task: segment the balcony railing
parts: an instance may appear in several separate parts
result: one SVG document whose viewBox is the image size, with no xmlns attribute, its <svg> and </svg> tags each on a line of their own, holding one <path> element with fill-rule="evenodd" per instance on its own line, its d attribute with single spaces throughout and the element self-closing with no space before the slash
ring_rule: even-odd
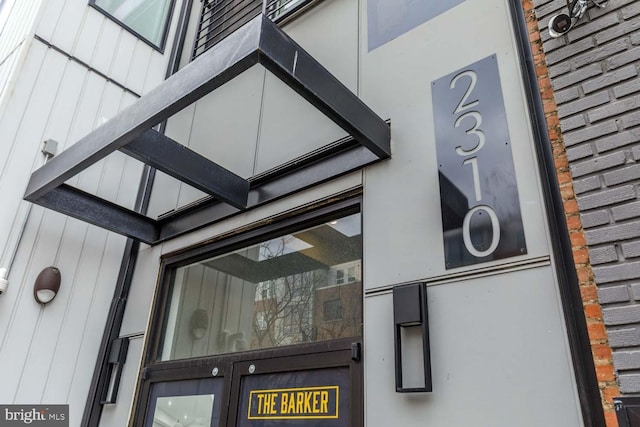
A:
<svg viewBox="0 0 640 427">
<path fill-rule="evenodd" d="M 273 22 L 283 22 L 317 1 L 311 0 L 203 0 L 201 13 L 191 58 L 194 59 L 258 15 L 264 12 Z"/>
</svg>

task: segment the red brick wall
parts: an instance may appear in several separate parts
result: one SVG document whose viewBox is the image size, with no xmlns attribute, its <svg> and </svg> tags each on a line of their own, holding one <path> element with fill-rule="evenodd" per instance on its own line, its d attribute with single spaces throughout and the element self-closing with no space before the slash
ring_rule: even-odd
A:
<svg viewBox="0 0 640 427">
<path fill-rule="evenodd" d="M 584 231 L 582 227 L 565 148 L 563 142 L 554 94 L 546 64 L 537 20 L 535 16 L 533 0 L 522 0 L 526 20 L 532 49 L 540 93 L 543 103 L 549 137 L 552 145 L 556 170 L 572 245 L 573 256 L 576 267 L 583 304 L 602 402 L 605 413 L 607 427 L 617 427 L 618 425 L 612 402 L 613 397 L 620 395 L 613 367 L 612 352 L 608 342 L 593 274 L 589 260 Z"/>
</svg>

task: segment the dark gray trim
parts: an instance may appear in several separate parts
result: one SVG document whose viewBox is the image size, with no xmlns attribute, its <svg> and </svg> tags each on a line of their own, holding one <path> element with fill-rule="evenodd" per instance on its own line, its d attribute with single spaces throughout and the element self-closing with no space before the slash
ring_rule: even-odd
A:
<svg viewBox="0 0 640 427">
<path fill-rule="evenodd" d="M 70 186 L 63 184 L 43 196 L 38 202 L 42 206 L 115 232 L 122 230 L 132 231 L 127 236 L 137 240 L 146 241 L 157 238 L 159 231 L 154 221 L 143 215 L 127 209 Z"/>
<path fill-rule="evenodd" d="M 171 21 L 173 16 L 173 10 L 175 6 L 175 0 L 171 0 L 168 13 L 164 23 L 163 34 L 159 45 L 157 45 L 152 42 L 132 28 L 95 3 L 96 0 L 89 0 L 89 6 L 95 9 L 109 19 L 114 22 L 146 44 L 163 54 L 167 39 Z"/>
<path fill-rule="evenodd" d="M 45 40 L 41 37 L 35 33 L 34 39 L 44 44 L 49 48 L 65 56 L 69 59 L 77 63 L 85 68 L 90 72 L 94 73 L 103 78 L 108 82 L 113 84 L 118 87 L 127 92 L 138 98 L 140 98 L 141 95 L 132 90 L 121 83 L 107 76 L 107 75 L 92 67 L 90 65 L 76 57 L 66 52 L 59 47 Z"/>
<path fill-rule="evenodd" d="M 517 0 L 510 0 L 510 6 L 518 49 L 531 121 L 545 204 L 549 220 L 550 234 L 565 322 L 584 423 L 585 427 L 605 427 L 605 421 L 582 302 L 563 205 L 555 170 L 555 165 L 547 130 L 545 117 L 537 81 L 537 77 L 526 24 L 521 2 Z"/>
<path fill-rule="evenodd" d="M 257 207 L 303 190 L 312 186 L 343 175 L 380 160 L 365 148 L 361 146 L 355 146 L 332 156 L 284 173 L 277 172 L 272 176 L 263 176 L 261 180 L 251 181 L 251 187 L 247 209 L 252 209 Z M 238 213 L 237 209 L 222 203 L 214 203 L 210 200 L 205 200 L 178 213 L 161 220 L 159 241 L 165 241 L 215 222 L 220 221 Z"/>
<path fill-rule="evenodd" d="M 175 178 L 179 179 L 195 188 L 211 195 L 237 208 L 245 208 L 247 203 L 249 188 L 249 182 L 237 175 L 156 131 L 152 129 L 147 131 L 130 143 L 120 149 L 124 153 Z"/>
<path fill-rule="evenodd" d="M 347 132 L 379 158 L 387 158 L 391 156 L 389 126 L 310 55 L 267 18 L 262 17 L 262 33 L 260 47 L 260 63 Z"/>
<path fill-rule="evenodd" d="M 118 224 L 110 218 L 102 223 L 99 215 L 83 218 L 84 212 L 75 212 L 76 217 L 119 233 L 153 244 L 195 229 L 234 213 L 239 209 L 256 206 L 306 188 L 385 158 L 390 157 L 390 130 L 388 125 L 271 21 L 262 14 L 248 23 L 109 121 L 86 136 L 32 174 L 25 195 L 25 200 L 59 209 L 59 205 L 43 197 L 80 172 L 116 150 L 127 151 L 126 146 L 133 143 L 152 127 L 186 107 L 256 64 L 262 64 L 334 122 L 350 134 L 352 138 L 328 145 L 288 164 L 275 168 L 269 176 L 251 179 L 251 189 L 245 206 L 232 194 L 217 191 L 216 197 L 233 204 L 220 206 L 209 200 L 207 216 L 192 217 L 194 209 L 175 212 L 171 217 L 154 222 L 161 232 L 156 236 L 149 229 L 141 230 L 126 228 L 138 226 L 131 221 Z M 147 146 L 128 151 L 149 164 L 166 168 L 172 159 L 152 159 L 153 151 Z M 189 183 L 202 182 L 204 177 L 194 177 L 187 162 L 173 165 L 172 174 Z M 220 167 L 214 179 L 225 178 L 228 174 Z"/>
</svg>

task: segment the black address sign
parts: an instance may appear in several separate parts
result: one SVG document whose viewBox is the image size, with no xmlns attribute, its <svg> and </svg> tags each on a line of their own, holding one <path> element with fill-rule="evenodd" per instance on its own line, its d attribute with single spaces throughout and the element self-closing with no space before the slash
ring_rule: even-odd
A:
<svg viewBox="0 0 640 427">
<path fill-rule="evenodd" d="M 492 55 L 432 82 L 433 103 L 445 256 L 446 269 L 470 265 L 526 254 L 526 245 L 522 221 L 518 191 L 496 56 Z"/>
</svg>

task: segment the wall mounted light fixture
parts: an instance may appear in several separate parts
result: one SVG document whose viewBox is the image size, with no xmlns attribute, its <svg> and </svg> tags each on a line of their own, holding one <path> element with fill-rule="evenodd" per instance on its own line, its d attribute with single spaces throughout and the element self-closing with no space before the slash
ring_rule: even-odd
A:
<svg viewBox="0 0 640 427">
<path fill-rule="evenodd" d="M 395 342 L 395 359 L 396 391 L 405 393 L 412 392 L 432 392 L 431 363 L 427 309 L 426 286 L 423 282 L 404 285 L 393 287 L 394 334 Z"/>
<path fill-rule="evenodd" d="M 46 304 L 52 301 L 59 291 L 61 280 L 60 270 L 55 267 L 47 267 L 40 272 L 36 279 L 34 286 L 34 299 L 40 304 Z"/>
</svg>

